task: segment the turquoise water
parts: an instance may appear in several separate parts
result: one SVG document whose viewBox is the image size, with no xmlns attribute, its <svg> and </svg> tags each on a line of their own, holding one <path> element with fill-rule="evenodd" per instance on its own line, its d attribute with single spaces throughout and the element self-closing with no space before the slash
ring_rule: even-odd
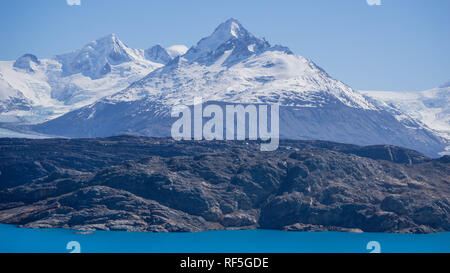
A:
<svg viewBox="0 0 450 273">
<path fill-rule="evenodd" d="M 111 253 L 117 252 L 162 253 L 206 253 L 211 252 L 230 253 L 301 253 L 306 252 L 321 253 L 325 252 L 340 253 L 368 253 L 367 244 L 372 241 L 376 241 L 382 253 L 409 252 L 415 252 L 426 253 L 430 252 L 443 253 L 450 253 L 450 233 L 429 234 L 425 235 L 409 234 L 355 233 L 323 232 L 290 232 L 267 230 L 249 230 L 213 231 L 194 233 L 146 233 L 98 231 L 91 234 L 79 234 L 75 231 L 62 229 L 24 229 L 9 225 L 0 225 L 0 252 L 25 253 L 67 253 L 72 251 L 66 249 L 68 243 L 72 241 L 78 242 L 82 253 L 102 252 Z"/>
</svg>

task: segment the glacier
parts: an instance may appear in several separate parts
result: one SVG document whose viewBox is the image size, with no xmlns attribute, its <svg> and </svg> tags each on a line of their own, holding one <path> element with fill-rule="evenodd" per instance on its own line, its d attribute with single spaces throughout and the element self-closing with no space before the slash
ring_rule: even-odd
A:
<svg viewBox="0 0 450 273">
<path fill-rule="evenodd" d="M 413 118 L 429 128 L 436 134 L 441 136 L 450 141 L 450 84 L 446 83 L 437 88 L 418 92 L 405 91 L 403 92 L 381 91 L 360 91 L 364 94 L 373 98 L 378 101 L 378 103 L 383 104 L 387 107 L 391 107 L 394 109 L 400 109 L 396 117 L 401 121 Z M 444 152 L 440 153 L 441 155 L 450 154 L 450 146 L 448 146 Z"/>
</svg>

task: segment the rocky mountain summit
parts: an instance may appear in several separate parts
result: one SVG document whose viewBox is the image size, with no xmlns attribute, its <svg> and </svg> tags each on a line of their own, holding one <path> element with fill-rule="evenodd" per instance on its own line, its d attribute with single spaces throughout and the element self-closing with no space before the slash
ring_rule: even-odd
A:
<svg viewBox="0 0 450 273">
<path fill-rule="evenodd" d="M 0 223 L 13 224 L 34 228 L 59 227 L 86 230 L 116 230 L 162 232 L 197 231 L 219 229 L 251 229 L 255 228 L 306 231 L 345 231 L 427 233 L 450 231 L 450 156 L 433 159 L 411 150 L 388 145 L 360 146 L 321 141 L 281 141 L 279 150 L 272 152 L 259 152 L 259 143 L 250 141 L 176 141 L 166 138 L 154 138 L 119 136 L 100 139 L 51 139 L 41 140 L 19 139 L 0 139 Z"/>
<path fill-rule="evenodd" d="M 14 62 L 13 67 L 19 69 L 21 69 L 25 70 L 29 72 L 34 72 L 35 70 L 35 66 L 40 65 L 41 63 L 37 57 L 35 55 L 31 54 L 24 54 Z"/>
</svg>

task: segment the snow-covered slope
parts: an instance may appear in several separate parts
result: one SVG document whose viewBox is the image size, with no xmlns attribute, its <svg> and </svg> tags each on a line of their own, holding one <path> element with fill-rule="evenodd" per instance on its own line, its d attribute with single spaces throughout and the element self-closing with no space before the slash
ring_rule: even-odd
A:
<svg viewBox="0 0 450 273">
<path fill-rule="evenodd" d="M 81 137 L 107 136 L 123 133 L 130 133 L 154 136 L 169 136 L 173 121 L 169 114 L 171 108 L 180 104 L 192 105 L 194 96 L 202 97 L 204 101 L 215 101 L 221 103 L 243 103 L 247 104 L 268 103 L 280 103 L 280 137 L 303 139 L 319 139 L 358 144 L 393 144 L 416 149 L 431 155 L 436 155 L 445 148 L 444 140 L 434 134 L 426 127 L 412 119 L 407 124 L 398 120 L 392 112 L 392 107 L 386 107 L 365 96 L 339 81 L 332 78 L 323 70 L 308 59 L 294 54 L 286 47 L 269 44 L 266 40 L 255 37 L 235 19 L 231 19 L 219 25 L 211 35 L 202 39 L 183 55 L 175 58 L 165 66 L 154 71 L 122 91 L 102 99 L 92 104 L 36 127 L 39 132 Z"/>
<path fill-rule="evenodd" d="M 155 69 L 161 67 L 171 59 L 163 48 L 157 52 L 153 52 L 156 56 L 143 50 L 129 48 L 113 34 L 91 42 L 82 48 L 73 52 L 56 56 L 50 59 L 39 60 L 36 56 L 27 53 L 15 61 L 0 61 L 0 122 L 36 123 L 52 119 L 70 111 L 92 103 L 101 98 L 115 93 L 125 88 L 130 84 L 140 79 Z M 160 57 L 165 53 L 167 57 L 165 61 Z"/>
<path fill-rule="evenodd" d="M 362 91 L 362 93 L 396 107 L 412 117 L 422 122 L 434 130 L 446 133 L 450 136 L 450 87 L 443 87 L 419 92 L 400 92 L 378 91 Z"/>
<path fill-rule="evenodd" d="M 389 106 L 400 110 L 404 114 L 399 118 L 411 117 L 421 122 L 447 139 L 450 140 L 450 84 L 448 83 L 438 88 L 419 92 L 400 92 L 378 91 L 363 91 L 361 92 Z M 450 146 L 448 151 L 450 154 Z"/>
</svg>

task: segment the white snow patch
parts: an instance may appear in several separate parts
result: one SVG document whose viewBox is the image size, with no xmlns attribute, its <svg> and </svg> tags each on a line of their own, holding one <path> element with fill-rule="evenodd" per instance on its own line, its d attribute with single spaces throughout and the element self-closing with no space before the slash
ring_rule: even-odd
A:
<svg viewBox="0 0 450 273">
<path fill-rule="evenodd" d="M 173 45 L 165 49 L 171 58 L 175 58 L 175 57 L 183 55 L 188 51 L 188 47 L 184 45 Z"/>
</svg>

